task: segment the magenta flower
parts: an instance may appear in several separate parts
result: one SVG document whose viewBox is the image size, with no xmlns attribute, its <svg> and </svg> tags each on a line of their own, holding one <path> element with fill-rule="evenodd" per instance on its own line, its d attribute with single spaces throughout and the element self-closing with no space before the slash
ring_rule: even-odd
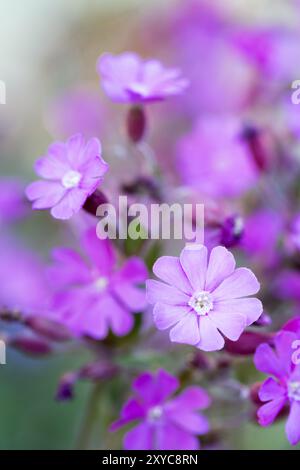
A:
<svg viewBox="0 0 300 470">
<path fill-rule="evenodd" d="M 144 290 L 137 286 L 144 282 L 147 276 L 147 270 L 142 260 L 136 257 L 129 258 L 119 270 L 116 266 L 116 257 L 110 241 L 97 239 L 94 227 L 86 232 L 82 239 L 82 248 L 89 259 L 88 263 L 74 250 L 66 248 L 58 248 L 53 252 L 54 264 L 49 270 L 49 278 L 58 289 L 58 292 L 54 299 L 53 309 L 56 313 L 56 319 L 64 324 L 77 335 L 88 335 L 99 340 L 106 337 L 111 329 L 115 335 L 120 336 L 126 335 L 133 327 L 133 317 L 131 312 L 140 312 L 147 306 Z"/>
<path fill-rule="evenodd" d="M 224 345 L 223 335 L 232 341 L 237 341 L 245 328 L 257 320 L 262 312 L 262 304 L 258 299 L 246 297 L 258 292 L 260 286 L 253 272 L 246 268 L 235 269 L 235 261 L 233 255 L 225 248 L 221 246 L 215 247 L 210 253 L 209 264 L 207 260 L 207 249 L 204 245 L 187 245 L 182 251 L 179 258 L 167 256 L 160 257 L 153 266 L 153 271 L 164 283 L 152 279 L 147 281 L 147 293 L 148 301 L 154 305 L 154 320 L 158 329 L 163 330 L 171 327 L 170 336 L 171 341 L 193 345 L 205 351 L 221 350 Z"/>
<path fill-rule="evenodd" d="M 184 183 L 193 188 L 201 194 L 211 197 L 232 197 L 240 195 L 253 186 L 257 180 L 258 174 L 249 149 L 247 143 L 241 138 L 241 128 L 239 122 L 235 119 L 228 116 L 224 118 L 209 118 L 199 120 L 192 132 L 181 139 L 177 147 L 177 153 L 178 171 L 181 176 Z"/>
<path fill-rule="evenodd" d="M 258 418 L 260 426 L 270 426 L 285 405 L 290 404 L 290 411 L 286 426 L 286 434 L 289 441 L 293 446 L 300 441 L 300 366 L 292 363 L 292 357 L 293 351 L 292 344 L 295 340 L 299 339 L 295 333 L 288 331 L 282 331 L 274 338 L 275 347 L 275 351 L 267 344 L 262 344 L 257 348 L 254 359 L 256 368 L 260 371 L 271 375 L 276 378 L 269 377 L 262 385 L 259 392 L 259 397 L 262 402 L 267 402 L 258 411 Z"/>
<path fill-rule="evenodd" d="M 124 443 L 124 449 L 129 450 L 192 450 L 199 449 L 199 441 L 196 435 L 208 433 L 209 427 L 207 419 L 196 411 L 208 407 L 211 401 L 207 393 L 201 388 L 197 386 L 188 387 L 172 399 L 167 400 L 179 387 L 178 379 L 161 369 L 155 374 L 148 372 L 143 373 L 133 382 L 134 398 L 130 398 L 122 408 L 120 419 L 112 424 L 111 430 L 115 430 L 124 425 L 133 421 L 141 421 L 137 425 L 125 434 Z"/>
<path fill-rule="evenodd" d="M 143 103 L 159 101 L 163 100 L 170 96 L 179 95 L 185 90 L 188 85 L 188 81 L 182 78 L 180 70 L 172 68 L 171 69 L 165 68 L 158 60 L 143 60 L 137 54 L 130 52 L 126 52 L 116 56 L 106 53 L 99 57 L 97 64 L 97 70 L 102 78 L 102 85 L 106 93 L 112 101 L 123 103 Z"/>
<path fill-rule="evenodd" d="M 27 187 L 26 194 L 29 200 L 33 201 L 33 209 L 46 209 L 51 208 L 51 214 L 54 218 L 61 219 L 68 219 L 80 210 L 84 204 L 88 196 L 92 194 L 102 180 L 104 175 L 108 168 L 107 163 L 101 158 L 101 146 L 99 140 L 95 138 L 90 139 L 86 144 L 81 134 L 77 134 L 68 139 L 67 143 L 59 142 L 55 142 L 49 147 L 47 155 L 37 160 L 35 164 L 35 169 L 37 174 L 44 179 L 32 183 Z"/>
</svg>

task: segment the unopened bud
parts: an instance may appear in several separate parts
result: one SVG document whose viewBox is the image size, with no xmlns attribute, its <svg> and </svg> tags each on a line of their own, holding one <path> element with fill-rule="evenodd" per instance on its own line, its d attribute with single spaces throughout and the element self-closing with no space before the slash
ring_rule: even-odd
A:
<svg viewBox="0 0 300 470">
<path fill-rule="evenodd" d="M 49 354 L 52 352 L 52 348 L 50 344 L 46 341 L 36 337 L 21 335 L 22 334 L 9 338 L 9 345 L 22 352 L 29 355 L 34 356 L 44 356 Z"/>
<path fill-rule="evenodd" d="M 40 316 L 29 316 L 25 321 L 26 325 L 37 333 L 51 340 L 60 342 L 70 340 L 72 336 L 69 330 L 63 325 L 59 323 Z"/>
<path fill-rule="evenodd" d="M 97 189 L 87 198 L 85 203 L 83 206 L 84 210 L 92 215 L 96 216 L 98 206 L 103 205 L 101 204 L 106 204 L 108 201 L 106 197 L 103 192 Z"/>
<path fill-rule="evenodd" d="M 135 106 L 130 108 L 127 116 L 127 133 L 130 140 L 134 143 L 141 141 L 144 135 L 146 127 L 146 120 L 145 115 L 144 108 L 139 106 Z"/>
<path fill-rule="evenodd" d="M 254 353 L 259 345 L 263 343 L 268 343 L 272 342 L 273 335 L 270 333 L 266 333 L 262 332 L 246 331 L 241 336 L 238 341 L 234 341 L 226 340 L 225 345 L 225 350 L 229 353 L 233 355 L 250 355 Z"/>
</svg>

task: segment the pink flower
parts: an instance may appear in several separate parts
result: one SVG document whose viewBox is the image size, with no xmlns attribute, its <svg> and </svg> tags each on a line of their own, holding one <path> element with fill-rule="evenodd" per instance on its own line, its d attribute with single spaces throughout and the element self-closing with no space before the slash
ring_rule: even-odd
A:
<svg viewBox="0 0 300 470">
<path fill-rule="evenodd" d="M 99 57 L 97 64 L 97 70 L 102 78 L 102 85 L 106 93 L 112 101 L 123 103 L 142 103 L 160 101 L 170 96 L 179 95 L 185 90 L 188 85 L 188 81 L 182 78 L 180 70 L 172 68 L 170 69 L 164 68 L 162 64 L 156 60 L 143 60 L 137 54 L 130 52 L 126 52 L 117 56 L 106 53 Z"/>
<path fill-rule="evenodd" d="M 49 147 L 47 155 L 37 160 L 35 164 L 35 169 L 37 174 L 44 179 L 33 182 L 27 187 L 26 194 L 29 200 L 33 201 L 33 209 L 46 209 L 51 208 L 51 214 L 54 218 L 61 219 L 68 219 L 80 210 L 84 204 L 88 196 L 92 194 L 102 180 L 104 175 L 108 168 L 107 163 L 101 158 L 101 146 L 99 140 L 95 138 L 90 139 L 86 144 L 81 134 L 77 134 L 69 138 L 66 143 L 60 142 L 55 142 Z"/>
<path fill-rule="evenodd" d="M 196 411 L 208 407 L 211 401 L 208 395 L 201 387 L 191 386 L 185 389 L 178 395 L 169 400 L 169 398 L 179 387 L 178 379 L 161 369 L 155 374 L 148 372 L 143 373 L 134 381 L 133 386 L 135 397 L 128 400 L 123 407 L 120 420 L 112 424 L 112 431 L 133 421 L 140 420 L 138 424 L 125 434 L 124 447 L 127 450 L 192 450 L 199 449 L 199 441 L 195 435 L 208 433 L 209 425 L 207 419 Z"/>
<path fill-rule="evenodd" d="M 213 118 L 208 118 L 199 120 L 192 132 L 181 139 L 177 147 L 177 153 L 178 171 L 182 178 L 183 182 L 196 190 L 201 194 L 213 197 L 232 197 L 240 195 L 253 186 L 257 180 L 258 175 L 250 151 L 246 142 L 241 136 L 241 128 L 239 123 L 234 117 Z"/>
<path fill-rule="evenodd" d="M 136 257 L 129 258 L 120 269 L 117 269 L 115 253 L 110 241 L 97 239 L 94 227 L 85 233 L 82 240 L 83 251 L 87 256 L 87 262 L 76 251 L 66 248 L 58 248 L 53 251 L 54 264 L 49 270 L 49 276 L 53 285 L 57 287 L 58 292 L 54 299 L 53 311 L 55 311 L 55 319 L 61 322 L 77 335 L 88 335 L 97 339 L 105 338 L 111 329 L 115 335 L 120 336 L 126 335 L 132 328 L 134 321 L 131 312 L 141 312 L 146 306 L 145 292 L 138 285 L 144 282 L 147 276 L 147 270 L 142 260 Z"/>
<path fill-rule="evenodd" d="M 158 329 L 163 330 L 171 327 L 170 336 L 171 341 L 193 345 L 205 351 L 221 350 L 224 345 L 223 335 L 232 341 L 237 341 L 245 328 L 257 320 L 262 312 L 262 304 L 258 299 L 246 297 L 258 292 L 260 286 L 255 276 L 251 270 L 244 268 L 235 269 L 235 261 L 233 255 L 221 245 L 212 249 L 208 264 L 207 259 L 207 249 L 204 245 L 187 245 L 182 251 L 179 258 L 167 256 L 160 257 L 153 266 L 153 273 L 163 281 L 147 280 L 147 293 L 148 301 L 154 305 L 154 320 Z"/>
<path fill-rule="evenodd" d="M 275 351 L 267 344 L 262 344 L 257 348 L 254 359 L 255 365 L 259 371 L 272 375 L 275 379 L 271 377 L 264 382 L 259 391 L 259 397 L 262 402 L 266 402 L 258 411 L 258 418 L 260 426 L 270 426 L 286 404 L 290 404 L 290 410 L 289 417 L 286 424 L 286 434 L 289 441 L 293 446 L 300 441 L 300 366 L 292 363 L 292 356 L 294 351 L 292 347 L 293 342 L 299 338 L 296 334 L 290 331 L 281 331 L 275 338 Z"/>
</svg>

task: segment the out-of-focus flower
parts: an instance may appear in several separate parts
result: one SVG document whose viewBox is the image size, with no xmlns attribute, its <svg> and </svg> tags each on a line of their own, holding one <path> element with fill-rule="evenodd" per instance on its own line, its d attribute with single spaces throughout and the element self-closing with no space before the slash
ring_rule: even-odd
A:
<svg viewBox="0 0 300 470">
<path fill-rule="evenodd" d="M 207 351 L 220 350 L 224 345 L 224 339 L 222 335 L 233 341 L 237 341 L 245 328 L 257 320 L 262 312 L 262 304 L 258 299 L 245 297 L 257 293 L 259 289 L 259 284 L 253 272 L 246 268 L 235 269 L 235 261 L 233 255 L 223 246 L 215 247 L 211 252 L 208 264 L 207 249 L 204 245 L 187 245 L 181 253 L 180 258 L 165 256 L 158 259 L 154 265 L 153 271 L 164 283 L 153 280 L 147 280 L 147 296 L 150 303 L 154 305 L 154 320 L 157 327 L 162 330 L 172 327 L 170 334 L 171 341 L 194 345 L 200 349 Z"/>
<path fill-rule="evenodd" d="M 300 336 L 300 316 L 296 316 L 289 320 L 282 328 L 282 330 L 286 331 L 290 331 L 295 333 Z"/>
<path fill-rule="evenodd" d="M 112 101 L 123 103 L 143 103 L 159 101 L 163 100 L 170 96 L 179 95 L 185 90 L 188 85 L 188 81 L 181 77 L 180 69 L 166 68 L 157 60 L 143 60 L 137 54 L 130 52 L 126 52 L 116 56 L 106 53 L 99 57 L 97 64 L 97 70 L 102 79 L 102 85 L 106 93 Z"/>
<path fill-rule="evenodd" d="M 47 209 L 51 208 L 51 214 L 54 218 L 61 219 L 68 219 L 82 208 L 88 196 L 93 193 L 101 181 L 108 168 L 107 163 L 101 158 L 101 146 L 99 140 L 94 138 L 85 143 L 83 136 L 81 134 L 77 134 L 68 139 L 67 143 L 59 142 L 54 143 L 49 147 L 47 155 L 37 160 L 35 164 L 35 170 L 38 175 L 44 179 L 31 183 L 26 190 L 26 194 L 29 200 L 33 201 L 33 209 Z"/>
<path fill-rule="evenodd" d="M 26 204 L 26 200 L 24 196 L 24 189 L 23 184 L 19 181 L 15 179 L 9 178 L 5 179 L 3 177 L 0 181 L 0 224 L 3 223 L 12 222 L 21 218 L 26 214 L 27 210 Z"/>
<path fill-rule="evenodd" d="M 253 67 L 245 57 L 237 51 L 231 39 L 232 24 L 228 20 L 220 8 L 212 1 L 187 1 L 179 2 L 171 17 L 171 30 L 169 35 L 163 39 L 164 42 L 171 41 L 171 48 L 176 51 L 178 63 L 190 80 L 190 88 L 180 101 L 181 109 L 186 110 L 194 115 L 200 111 L 205 113 L 234 112 L 244 109 L 254 99 L 255 75 Z M 197 44 L 197 60 L 195 60 L 195 44 Z M 224 92 L 224 83 L 226 83 L 226 92 Z"/>
<path fill-rule="evenodd" d="M 300 250 L 300 213 L 297 213 L 294 217 L 290 225 L 290 227 L 285 240 L 286 250 L 292 254 L 296 251 L 299 252 Z"/>
<path fill-rule="evenodd" d="M 235 45 L 245 56 L 249 60 L 253 63 L 264 76 L 273 80 L 286 81 L 292 80 L 297 74 L 297 68 L 299 41 L 299 35 L 298 33 L 277 28 L 253 29 L 248 29 L 243 29 L 233 34 L 232 38 Z"/>
<path fill-rule="evenodd" d="M 172 399 L 168 399 L 179 387 L 178 379 L 161 369 L 155 374 L 148 372 L 142 373 L 133 383 L 133 389 L 135 393 L 135 397 L 128 400 L 121 412 L 121 418 L 112 425 L 111 429 L 115 430 L 124 425 L 137 420 L 141 422 L 125 434 L 124 448 L 128 450 L 193 450 L 199 448 L 199 441 L 196 436 L 207 433 L 209 429 L 209 424 L 206 418 L 196 411 L 208 407 L 211 401 L 208 395 L 202 388 L 195 386 L 188 387 Z"/>
<path fill-rule="evenodd" d="M 74 250 L 66 248 L 58 248 L 53 251 L 54 264 L 49 269 L 49 277 L 57 288 L 58 292 L 54 297 L 54 304 L 53 308 L 55 318 L 66 326 L 77 335 L 88 335 L 94 338 L 101 339 L 107 336 L 110 328 L 118 336 L 126 335 L 131 329 L 133 325 L 133 317 L 131 312 L 140 312 L 147 306 L 144 290 L 137 286 L 144 282 L 147 276 L 147 270 L 142 260 L 137 257 L 130 257 L 119 270 L 116 266 L 116 257 L 110 241 L 98 239 L 94 227 L 85 233 L 82 239 L 83 250 L 89 259 L 88 263 Z"/>
<path fill-rule="evenodd" d="M 106 112 L 100 99 L 98 92 L 88 88 L 80 88 L 67 91 L 64 95 L 56 99 L 51 105 L 46 117 L 46 123 L 52 133 L 56 138 L 59 137 L 65 138 L 69 136 L 80 132 L 87 138 L 103 134 L 103 130 L 105 126 L 105 122 Z"/>
<path fill-rule="evenodd" d="M 293 351 L 292 346 L 293 342 L 298 338 L 294 333 L 286 331 L 282 331 L 274 338 L 275 347 L 275 351 L 267 344 L 263 344 L 259 346 L 255 354 L 254 361 L 257 369 L 262 372 L 274 376 L 267 379 L 260 388 L 259 397 L 262 402 L 267 402 L 258 411 L 258 418 L 260 425 L 265 426 L 272 424 L 276 417 L 288 402 L 290 405 L 290 411 L 286 426 L 286 434 L 289 441 L 293 446 L 300 441 L 300 367 L 292 363 L 292 355 Z"/>
<path fill-rule="evenodd" d="M 44 265 L 37 255 L 27 248 L 23 246 L 17 241 L 0 239 L 0 307 L 4 307 L 13 311 L 19 311 L 23 314 L 41 313 L 39 312 L 47 307 L 50 295 L 50 288 L 46 281 Z"/>
<path fill-rule="evenodd" d="M 251 258 L 266 267 L 273 267 L 279 260 L 279 250 L 276 248 L 283 230 L 283 221 L 280 214 L 270 209 L 263 208 L 254 212 L 245 218 L 244 231 L 243 237 L 241 241 L 241 246 Z"/>
<path fill-rule="evenodd" d="M 278 298 L 285 300 L 289 300 L 300 301 L 300 274 L 298 271 L 290 269 L 286 269 L 281 271 L 275 280 L 272 290 L 274 294 Z"/>
<path fill-rule="evenodd" d="M 241 128 L 237 120 L 228 116 L 223 118 L 209 117 L 205 119 L 200 119 L 191 133 L 182 138 L 179 142 L 177 148 L 177 153 L 178 171 L 182 178 L 183 182 L 196 190 L 201 194 L 213 197 L 232 197 L 240 195 L 253 186 L 257 180 L 258 174 L 248 146 L 241 136 Z"/>
</svg>

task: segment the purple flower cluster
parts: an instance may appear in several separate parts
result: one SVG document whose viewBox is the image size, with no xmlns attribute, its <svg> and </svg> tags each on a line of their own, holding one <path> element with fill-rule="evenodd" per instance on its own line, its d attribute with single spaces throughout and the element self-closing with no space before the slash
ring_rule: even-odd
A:
<svg viewBox="0 0 300 470">
<path fill-rule="evenodd" d="M 152 23 L 148 17 L 139 48 L 145 51 L 155 48 L 157 56 L 179 66 L 169 68 L 157 59 L 143 58 L 135 52 L 105 53 L 98 58 L 96 67 L 102 89 L 115 106 L 94 90 L 78 87 L 67 90 L 48 112 L 47 123 L 55 140 L 33 166 L 39 178 L 24 188 L 17 179 L 9 177 L 0 180 L 0 221 L 3 232 L 0 238 L 0 336 L 5 321 L 18 322 L 20 331 L 9 325 L 3 334 L 9 345 L 25 353 L 41 356 L 57 351 L 70 351 L 78 345 L 88 351 L 92 361 L 62 375 L 56 398 L 62 400 L 73 399 L 75 384 L 80 380 L 89 380 L 95 387 L 88 413 L 93 419 L 100 386 L 103 414 L 100 418 L 106 440 L 118 439 L 118 434 L 107 433 L 126 427 L 122 446 L 128 450 L 196 450 L 201 447 L 224 448 L 235 440 L 229 436 L 234 426 L 239 432 L 246 418 L 265 428 L 282 419 L 286 419 L 286 435 L 291 446 L 300 443 L 300 365 L 293 361 L 294 346 L 300 339 L 300 313 L 299 110 L 287 94 L 293 92 L 300 37 L 299 28 L 242 24 L 217 8 L 214 2 L 189 0 L 181 3 Z M 204 205 L 203 244 L 189 243 L 184 238 L 163 240 L 152 237 L 142 210 L 137 222 L 132 209 L 143 207 L 146 212 L 158 203 L 169 208 L 176 203 L 190 205 L 189 228 L 199 234 L 202 229 L 195 215 L 199 204 Z M 33 210 L 49 210 L 50 214 L 39 232 L 34 225 L 29 243 L 44 241 L 49 229 L 53 250 L 50 264 L 17 239 L 20 234 L 12 235 L 18 223 L 33 216 L 29 209 L 29 201 Z M 120 196 L 126 196 L 131 206 L 123 211 L 118 207 L 114 228 L 119 235 L 125 219 L 136 225 L 139 236 L 113 237 L 110 232 L 111 214 L 96 211 L 100 204 L 117 208 Z M 107 239 L 97 237 L 97 222 L 108 222 Z M 85 422 L 82 448 L 89 445 L 91 432 Z M 144 133 L 149 126 L 147 108 L 151 117 L 151 133 Z M 124 108 L 129 110 L 119 133 Z M 198 411 L 209 408 L 209 420 Z M 261 383 L 261 372 L 269 377 Z M 153 221 L 158 233 L 160 221 Z M 67 221 L 60 225 L 52 218 Z M 132 393 L 127 392 L 130 378 Z M 57 347 L 63 341 L 65 349 Z"/>
</svg>

